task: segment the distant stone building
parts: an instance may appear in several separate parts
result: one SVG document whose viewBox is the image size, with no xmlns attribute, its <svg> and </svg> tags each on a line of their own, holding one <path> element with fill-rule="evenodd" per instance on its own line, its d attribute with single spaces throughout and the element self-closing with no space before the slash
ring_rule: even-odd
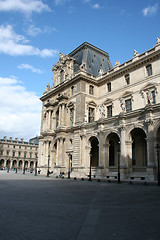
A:
<svg viewBox="0 0 160 240">
<path fill-rule="evenodd" d="M 63 171 L 66 175 L 69 171 L 72 177 L 87 177 L 90 171 L 95 178 L 117 178 L 117 172 L 119 171 L 122 179 L 142 179 L 155 180 L 157 176 L 157 158 L 156 145 L 160 143 L 160 41 L 158 38 L 155 47 L 139 55 L 135 49 L 133 58 L 121 65 L 118 61 L 113 68 L 107 53 L 92 45 L 85 42 L 68 55 L 61 54 L 58 63 L 53 66 L 53 87 L 48 85 L 41 99 L 43 104 L 42 109 L 42 113 L 41 130 L 39 140 L 39 151 L 38 164 L 44 174 L 49 166 L 55 175 Z"/>
<path fill-rule="evenodd" d="M 24 169 L 22 168 L 29 169 L 34 169 L 38 160 L 38 143 L 26 142 L 25 142 L 23 138 L 19 141 L 16 137 L 14 141 L 11 136 L 8 140 L 7 137 L 2 138 L 4 139 L 0 139 L 0 169 L 6 168 L 13 169 L 17 168 L 20 169 Z"/>
</svg>

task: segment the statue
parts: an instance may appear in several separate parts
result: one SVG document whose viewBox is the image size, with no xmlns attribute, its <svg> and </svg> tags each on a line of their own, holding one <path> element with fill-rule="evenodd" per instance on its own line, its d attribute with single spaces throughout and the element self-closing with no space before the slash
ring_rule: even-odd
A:
<svg viewBox="0 0 160 240">
<path fill-rule="evenodd" d="M 157 40 L 156 45 L 160 44 L 160 38 L 157 38 Z"/>
<path fill-rule="evenodd" d="M 134 50 L 134 57 L 138 56 L 139 55 L 137 51 L 138 50 Z"/>
<path fill-rule="evenodd" d="M 99 72 L 99 76 L 102 76 L 104 73 L 103 69 L 100 69 Z"/>
<path fill-rule="evenodd" d="M 84 117 L 84 122 L 87 122 L 87 114 L 85 114 Z"/>
<path fill-rule="evenodd" d="M 101 105 L 99 108 L 99 110 L 101 118 L 105 117 L 105 110 L 104 105 Z"/>
<path fill-rule="evenodd" d="M 50 89 L 50 85 L 48 83 L 47 86 L 45 90 L 44 94 L 48 92 Z"/>
<path fill-rule="evenodd" d="M 120 62 L 116 61 L 115 66 L 116 67 L 118 67 L 120 64 Z"/>
<path fill-rule="evenodd" d="M 123 112 L 124 112 L 126 108 L 125 106 L 125 102 L 123 98 L 121 100 L 120 98 L 121 108 Z"/>
<path fill-rule="evenodd" d="M 152 95 L 150 90 L 149 89 L 146 93 L 148 104 L 152 104 Z"/>
</svg>

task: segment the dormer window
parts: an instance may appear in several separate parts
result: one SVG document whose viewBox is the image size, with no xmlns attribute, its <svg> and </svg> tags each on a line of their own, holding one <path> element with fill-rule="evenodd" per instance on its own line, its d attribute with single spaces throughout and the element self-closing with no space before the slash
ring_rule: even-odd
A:
<svg viewBox="0 0 160 240">
<path fill-rule="evenodd" d="M 152 65 L 150 64 L 146 66 L 147 76 L 151 76 L 152 74 Z"/>
</svg>

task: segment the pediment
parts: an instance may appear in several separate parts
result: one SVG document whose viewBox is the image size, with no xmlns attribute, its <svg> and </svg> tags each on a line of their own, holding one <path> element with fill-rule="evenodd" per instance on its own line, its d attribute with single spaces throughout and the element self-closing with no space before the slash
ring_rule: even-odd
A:
<svg viewBox="0 0 160 240">
<path fill-rule="evenodd" d="M 133 92 L 131 91 L 125 91 L 127 92 L 123 93 L 123 96 L 122 94 L 120 98 L 125 98 L 131 96 L 132 96 Z"/>
<path fill-rule="evenodd" d="M 74 105 L 75 103 L 71 101 L 71 102 L 68 103 L 67 107 L 70 108 L 74 107 Z"/>
<path fill-rule="evenodd" d="M 157 83 L 148 83 L 139 91 L 147 91 L 148 89 L 155 88 L 157 87 Z"/>
<path fill-rule="evenodd" d="M 113 101 L 113 99 L 109 98 L 105 100 L 103 104 L 103 105 L 107 105 L 112 103 Z"/>
<path fill-rule="evenodd" d="M 87 102 L 88 105 L 96 107 L 97 105 L 94 101 L 91 101 Z"/>
</svg>

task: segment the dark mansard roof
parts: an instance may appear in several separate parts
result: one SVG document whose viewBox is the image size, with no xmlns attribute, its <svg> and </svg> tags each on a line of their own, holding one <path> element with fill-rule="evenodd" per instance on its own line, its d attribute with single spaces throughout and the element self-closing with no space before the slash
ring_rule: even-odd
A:
<svg viewBox="0 0 160 240">
<path fill-rule="evenodd" d="M 88 73 L 94 76 L 98 76 L 99 75 L 99 71 L 101 71 L 104 73 L 113 68 L 113 67 L 109 59 L 109 57 L 108 53 L 86 42 L 85 42 L 82 44 L 74 50 L 67 56 L 72 57 L 76 60 L 74 66 L 74 72 L 77 72 L 79 69 L 81 64 L 85 63 L 85 68 L 87 72 Z"/>
</svg>

